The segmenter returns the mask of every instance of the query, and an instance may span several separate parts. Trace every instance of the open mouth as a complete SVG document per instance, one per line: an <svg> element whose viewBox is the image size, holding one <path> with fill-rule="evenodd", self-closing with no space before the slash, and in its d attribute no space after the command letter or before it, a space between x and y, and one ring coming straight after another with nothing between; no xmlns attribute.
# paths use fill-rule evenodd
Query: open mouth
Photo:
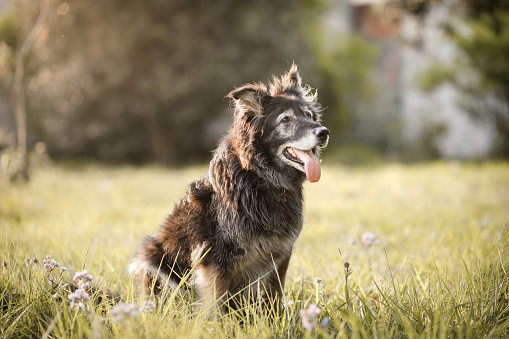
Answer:
<svg viewBox="0 0 509 339"><path fill-rule="evenodd" d="M284 149L283 154L286 158L304 167L305 165L303 161L299 159L295 150L293 147L288 147Z"/></svg>
<svg viewBox="0 0 509 339"><path fill-rule="evenodd" d="M299 165L300 169L306 173L307 179L311 182L318 182L321 176L320 160L317 158L313 152L313 149L309 150L302 150L292 147L286 147L283 151L283 155L289 160Z"/></svg>

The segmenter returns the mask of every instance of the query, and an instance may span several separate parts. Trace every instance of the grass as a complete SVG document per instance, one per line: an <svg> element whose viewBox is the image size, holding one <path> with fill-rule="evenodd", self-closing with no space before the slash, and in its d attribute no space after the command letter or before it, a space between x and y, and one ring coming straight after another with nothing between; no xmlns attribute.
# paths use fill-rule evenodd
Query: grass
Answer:
<svg viewBox="0 0 509 339"><path fill-rule="evenodd" d="M288 273L285 294L286 308L280 312L259 312L256 305L246 306L242 314L211 320L190 296L170 292L166 302L158 304L153 312L137 312L143 301L136 298L133 280L126 275L126 265L145 235L156 231L160 222L184 193L186 184L205 173L206 167L167 169L156 167L110 167L98 165L56 165L35 172L29 185L0 188L0 272L0 337L84 338L235 337L340 337L469 338L509 336L509 255L509 165L502 163L463 164L459 163L435 163L414 166L390 165L368 168L351 168L324 165L322 179L318 184L305 184L305 227L297 242ZM69 306L72 276L84 268L93 276L93 283L98 289L80 309ZM48 275L41 262L48 254L68 269L60 278L58 268ZM117 307L102 294L106 289L122 296L124 309ZM376 236L369 247L359 240L367 231ZM312 316L312 303L318 306L320 314L307 325L304 320Z"/></svg>

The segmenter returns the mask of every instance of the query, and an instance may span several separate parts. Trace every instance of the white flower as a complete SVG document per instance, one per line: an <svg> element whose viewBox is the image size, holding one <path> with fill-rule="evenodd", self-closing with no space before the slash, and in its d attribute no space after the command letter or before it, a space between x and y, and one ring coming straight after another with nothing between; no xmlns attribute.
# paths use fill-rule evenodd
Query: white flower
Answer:
<svg viewBox="0 0 509 339"><path fill-rule="evenodd" d="M128 303L122 302L114 306L110 311L110 313L113 317L112 321L118 323L124 321L125 319L138 317L139 313L138 309L134 303Z"/></svg>
<svg viewBox="0 0 509 339"><path fill-rule="evenodd" d="M139 310L139 312L143 313L144 312L148 312L150 313L154 311L156 307L156 303L153 301L145 301L142 306Z"/></svg>
<svg viewBox="0 0 509 339"><path fill-rule="evenodd" d="M379 241L381 240L377 239L376 235L371 232L368 231L363 233L360 238L360 242L366 247L370 247L374 245L377 245L381 242Z"/></svg>
<svg viewBox="0 0 509 339"><path fill-rule="evenodd" d="M306 309L301 309L300 311L300 315L302 323L302 325L307 331L311 331L314 329L316 325L316 321L321 313L321 311L319 307L314 304L310 304L308 308Z"/></svg>
<svg viewBox="0 0 509 339"><path fill-rule="evenodd" d="M316 277L313 282L316 286L316 284L321 284L322 282L322 278L320 277Z"/></svg>

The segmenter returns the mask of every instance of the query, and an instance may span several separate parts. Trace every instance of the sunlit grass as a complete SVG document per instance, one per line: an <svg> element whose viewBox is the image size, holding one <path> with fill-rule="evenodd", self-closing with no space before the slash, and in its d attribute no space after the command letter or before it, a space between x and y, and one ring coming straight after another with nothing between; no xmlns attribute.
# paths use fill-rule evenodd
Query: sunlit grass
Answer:
<svg viewBox="0 0 509 339"><path fill-rule="evenodd" d="M248 306L238 318L222 317L218 322L211 320L190 295L172 294L152 312L143 312L116 322L111 312L114 304L99 296L108 289L118 295L126 302L141 307L143 301L136 299L133 280L126 275L126 266L144 236L155 232L162 219L182 196L188 183L205 173L208 168L168 169L157 167L111 167L96 165L57 165L35 172L29 185L4 187L0 191L0 273L0 301L2 308L0 319L0 337L116 337L120 338L197 337L314 337L327 336L419 338L509 336L508 268L509 234L509 165L501 163L471 164L437 163L416 166L392 165L370 168L348 168L340 166L324 166L320 183L305 185L305 227L297 242L288 273L285 289L286 308L280 312L260 312L256 305ZM71 282L74 274L84 269L94 276L93 283L98 289L84 309L70 308L66 283ZM41 262L49 254L68 269L57 288L49 282ZM322 313L313 323L314 331L308 332L302 325L301 309L308 309L311 303L317 304ZM372 232L376 237L371 246L364 246L360 239L364 232ZM24 261L35 257L39 259L38 263ZM323 280L316 285L316 276ZM348 273L343 265L349 263Z"/></svg>

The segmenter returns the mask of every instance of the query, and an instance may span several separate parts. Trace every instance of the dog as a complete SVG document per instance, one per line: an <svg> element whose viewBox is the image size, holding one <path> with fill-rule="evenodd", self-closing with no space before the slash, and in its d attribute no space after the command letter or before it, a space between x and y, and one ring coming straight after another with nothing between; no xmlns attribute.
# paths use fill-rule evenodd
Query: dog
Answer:
<svg viewBox="0 0 509 339"><path fill-rule="evenodd" d="M184 198L164 220L157 234L147 237L129 266L129 271L136 279L139 293L159 292L166 285L174 289L186 283L194 286L198 297L205 304L215 304L224 312L224 302L232 295L244 293L254 283L263 283L263 297L282 295L286 274L294 244L303 226L303 184L306 179L310 182L318 182L321 176L320 159L321 150L328 145L330 131L321 124L322 109L317 100L317 92L312 92L311 87L303 85L297 67L294 62L289 71L279 77L274 77L268 85L261 83L246 84L233 90L227 95L234 105L234 121L214 152L208 172L201 178L191 183Z"/></svg>

